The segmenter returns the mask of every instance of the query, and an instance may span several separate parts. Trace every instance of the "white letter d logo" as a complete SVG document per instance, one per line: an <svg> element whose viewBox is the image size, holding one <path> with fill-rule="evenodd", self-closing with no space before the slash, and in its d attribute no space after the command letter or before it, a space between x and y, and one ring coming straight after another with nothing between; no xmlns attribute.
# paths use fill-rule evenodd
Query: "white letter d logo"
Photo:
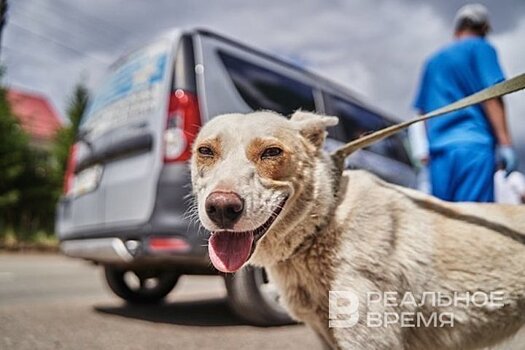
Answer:
<svg viewBox="0 0 525 350"><path fill-rule="evenodd" d="M359 318L358 307L359 309L359 301L358 296L354 293L346 291L329 291L329 328L345 328L354 326L358 322Z"/></svg>

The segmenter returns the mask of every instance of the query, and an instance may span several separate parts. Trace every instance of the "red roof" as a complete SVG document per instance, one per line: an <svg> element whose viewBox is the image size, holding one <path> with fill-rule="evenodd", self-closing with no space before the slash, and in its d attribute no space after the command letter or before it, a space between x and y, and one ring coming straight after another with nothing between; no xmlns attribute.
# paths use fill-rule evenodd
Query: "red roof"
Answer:
<svg viewBox="0 0 525 350"><path fill-rule="evenodd" d="M58 115L52 106L44 96L31 92L23 92L18 90L10 89L7 92L7 98L10 104L13 114L18 117L24 130L33 138L44 140L51 140L60 128L62 124Z"/></svg>

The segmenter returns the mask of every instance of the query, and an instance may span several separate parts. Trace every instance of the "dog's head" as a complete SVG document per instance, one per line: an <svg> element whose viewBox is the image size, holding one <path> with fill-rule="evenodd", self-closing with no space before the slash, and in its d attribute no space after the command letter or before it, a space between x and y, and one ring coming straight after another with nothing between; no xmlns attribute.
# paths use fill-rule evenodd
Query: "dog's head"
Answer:
<svg viewBox="0 0 525 350"><path fill-rule="evenodd" d="M319 184L330 186L330 179L324 179L318 167L322 159L327 160L322 148L327 127L337 124L337 118L298 111L289 119L271 112L258 112L247 114L229 114L216 117L203 127L194 143L191 165L193 192L196 197L199 217L202 224L211 234L209 241L209 255L214 266L222 272L233 272L239 269L251 258L261 264L270 264L283 257L287 252L278 253L282 248L296 246L304 237L295 237L292 229L309 215L314 204L313 198L321 191Z"/></svg>

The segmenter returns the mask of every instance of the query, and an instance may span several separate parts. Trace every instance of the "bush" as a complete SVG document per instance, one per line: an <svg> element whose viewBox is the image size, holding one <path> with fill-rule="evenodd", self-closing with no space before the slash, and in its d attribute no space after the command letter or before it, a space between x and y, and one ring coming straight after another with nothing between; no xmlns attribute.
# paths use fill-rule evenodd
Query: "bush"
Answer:
<svg viewBox="0 0 525 350"><path fill-rule="evenodd" d="M22 179L27 169L26 159L30 152L28 138L17 119L12 113L6 97L6 90L0 86L0 215L1 231L7 230L10 226L14 226L18 216L17 209L21 202L22 198Z"/></svg>
<svg viewBox="0 0 525 350"><path fill-rule="evenodd" d="M69 125L63 128L58 132L51 152L29 146L29 137L23 130L17 118L13 115L6 98L6 89L0 86L0 240L33 241L35 237L50 236L54 231L55 207L62 190L62 185L69 149L73 143L77 132L80 119L87 105L89 97L88 90L80 84L75 89L68 108Z"/></svg>

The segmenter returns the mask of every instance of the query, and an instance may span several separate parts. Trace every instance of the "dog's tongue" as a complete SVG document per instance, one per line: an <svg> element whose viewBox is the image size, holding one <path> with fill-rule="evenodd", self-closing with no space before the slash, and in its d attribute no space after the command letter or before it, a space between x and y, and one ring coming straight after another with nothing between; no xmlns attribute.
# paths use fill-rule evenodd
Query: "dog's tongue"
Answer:
<svg viewBox="0 0 525 350"><path fill-rule="evenodd" d="M252 233L217 232L210 237L208 247L210 259L215 267L220 271L229 273L234 272L241 268L243 264L247 261L250 255L254 238Z"/></svg>

